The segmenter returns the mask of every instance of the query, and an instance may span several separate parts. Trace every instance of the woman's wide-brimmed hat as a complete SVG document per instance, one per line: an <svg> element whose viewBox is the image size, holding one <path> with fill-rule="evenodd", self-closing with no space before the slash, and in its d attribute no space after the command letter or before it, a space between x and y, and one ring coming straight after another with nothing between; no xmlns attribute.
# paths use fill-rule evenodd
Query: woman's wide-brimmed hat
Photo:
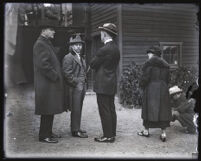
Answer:
<svg viewBox="0 0 201 161"><path fill-rule="evenodd" d="M161 51L160 47L156 46L152 46L146 51L147 55L149 53L154 53L152 54L156 55L160 57L161 55Z"/></svg>
<svg viewBox="0 0 201 161"><path fill-rule="evenodd" d="M117 28L115 24L111 23L106 23L104 24L102 25L104 26L101 26L98 27L100 31L101 30L108 32L108 33L113 35L116 36L117 36Z"/></svg>
<svg viewBox="0 0 201 161"><path fill-rule="evenodd" d="M177 86L172 86L174 87L169 88L169 94L172 95L183 92L184 91Z"/></svg>
<svg viewBox="0 0 201 161"><path fill-rule="evenodd" d="M70 45L77 43L81 43L84 44L84 42L81 38L81 34L79 33L75 33L77 34L74 34L70 37L69 42Z"/></svg>

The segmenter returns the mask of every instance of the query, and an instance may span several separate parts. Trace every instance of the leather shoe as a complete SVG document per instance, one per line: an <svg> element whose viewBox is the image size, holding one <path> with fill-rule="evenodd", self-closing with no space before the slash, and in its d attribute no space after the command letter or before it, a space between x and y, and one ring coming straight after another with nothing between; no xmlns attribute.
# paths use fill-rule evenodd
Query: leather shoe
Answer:
<svg viewBox="0 0 201 161"><path fill-rule="evenodd" d="M45 138L43 139L39 139L40 142L49 143L58 143L58 140L57 140L53 138Z"/></svg>
<svg viewBox="0 0 201 161"><path fill-rule="evenodd" d="M84 130L80 130L82 129L78 130L82 133L88 133Z"/></svg>
<svg viewBox="0 0 201 161"><path fill-rule="evenodd" d="M61 135L59 135L52 133L51 136L51 138L61 138Z"/></svg>
<svg viewBox="0 0 201 161"><path fill-rule="evenodd" d="M79 131L75 131L77 132L72 132L72 136L74 137L87 138L88 138L88 135Z"/></svg>
<svg viewBox="0 0 201 161"><path fill-rule="evenodd" d="M107 137L101 136L103 137L95 138L94 137L94 141L99 142L112 143L115 141L115 137Z"/></svg>

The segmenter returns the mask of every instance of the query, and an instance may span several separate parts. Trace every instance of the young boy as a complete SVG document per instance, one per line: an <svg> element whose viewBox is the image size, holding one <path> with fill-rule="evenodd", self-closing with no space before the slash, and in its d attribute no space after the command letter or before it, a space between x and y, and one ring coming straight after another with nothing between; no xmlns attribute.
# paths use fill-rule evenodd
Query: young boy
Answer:
<svg viewBox="0 0 201 161"><path fill-rule="evenodd" d="M195 114L194 110L195 104L195 99L191 98L190 99L186 99L186 95L185 94L182 90L183 89L178 88L178 86L174 86L169 89L169 92L172 97L173 98L175 107L173 109L173 118L172 122L175 122L173 121L178 120L183 127L185 127L185 132L187 133L194 134L196 132L196 128L194 124L193 119Z"/></svg>

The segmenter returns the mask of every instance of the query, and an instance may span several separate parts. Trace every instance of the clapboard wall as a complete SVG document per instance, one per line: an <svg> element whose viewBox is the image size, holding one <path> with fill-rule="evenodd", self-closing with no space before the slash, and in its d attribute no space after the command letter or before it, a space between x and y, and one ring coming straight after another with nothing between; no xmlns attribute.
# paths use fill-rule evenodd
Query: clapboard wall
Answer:
<svg viewBox="0 0 201 161"><path fill-rule="evenodd" d="M189 66L193 65L198 64L199 48L199 34L195 24L197 19L197 15L196 14L198 10L196 6L192 4L142 4L144 5L128 3L130 4L122 4L122 62L123 68L127 65L133 60L138 64L142 64L147 58L146 54L146 49L152 45L156 45L160 42L182 42L182 65Z"/></svg>
<svg viewBox="0 0 201 161"><path fill-rule="evenodd" d="M96 34L98 30L98 26L100 26L107 22L115 23L116 25L117 21L117 4L109 3L91 3L90 6L91 27L91 31L92 35Z"/></svg>
<svg viewBox="0 0 201 161"><path fill-rule="evenodd" d="M117 24L117 4L109 3L91 3L89 4L90 14L90 28L91 46L91 52L87 54L90 54L89 59L91 59L99 48L104 44L102 42L101 44L100 36L100 32L98 31L98 27L103 25L105 23L110 22L116 24ZM88 89L92 89L94 87L92 87L94 79L93 77L93 73L92 71L88 73Z"/></svg>

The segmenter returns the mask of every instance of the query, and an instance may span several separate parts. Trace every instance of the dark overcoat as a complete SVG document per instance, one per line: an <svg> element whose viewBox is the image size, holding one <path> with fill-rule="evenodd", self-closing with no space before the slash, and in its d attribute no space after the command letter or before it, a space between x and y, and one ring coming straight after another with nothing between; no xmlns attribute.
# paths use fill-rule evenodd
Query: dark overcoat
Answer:
<svg viewBox="0 0 201 161"><path fill-rule="evenodd" d="M156 56L154 56L146 62L145 63L142 69L143 73L142 78L140 82L140 84L143 89L143 102L141 118L146 121L151 121L155 122L160 121L169 121L172 119L172 115L171 110L169 99L168 83L169 77L169 66L167 62L161 58Z"/></svg>
<svg viewBox="0 0 201 161"><path fill-rule="evenodd" d="M65 98L68 109L69 110L71 110L72 106L73 98L72 99L73 94L73 90L76 89L82 91L84 87L86 82L86 63L84 58L82 57L81 56L82 61L83 62L81 62L73 51L72 51L64 57L62 63L62 67L65 83ZM84 72L84 74L82 73L81 75L81 68L83 68Z"/></svg>
<svg viewBox="0 0 201 161"><path fill-rule="evenodd" d="M35 113L39 115L45 115L56 114L60 113L64 111L64 91L63 93L64 87L61 66L55 54L55 51L53 46L50 40L49 40L44 37L40 36L35 43L33 49L33 55L34 71L34 75L35 97Z"/></svg>
<svg viewBox="0 0 201 161"><path fill-rule="evenodd" d="M120 53L118 48L116 44L112 41L107 43L104 46L98 50L96 54L92 59L90 63L90 67L95 70L94 91L98 94L114 95L116 93L117 89L117 69L120 58Z"/></svg>

